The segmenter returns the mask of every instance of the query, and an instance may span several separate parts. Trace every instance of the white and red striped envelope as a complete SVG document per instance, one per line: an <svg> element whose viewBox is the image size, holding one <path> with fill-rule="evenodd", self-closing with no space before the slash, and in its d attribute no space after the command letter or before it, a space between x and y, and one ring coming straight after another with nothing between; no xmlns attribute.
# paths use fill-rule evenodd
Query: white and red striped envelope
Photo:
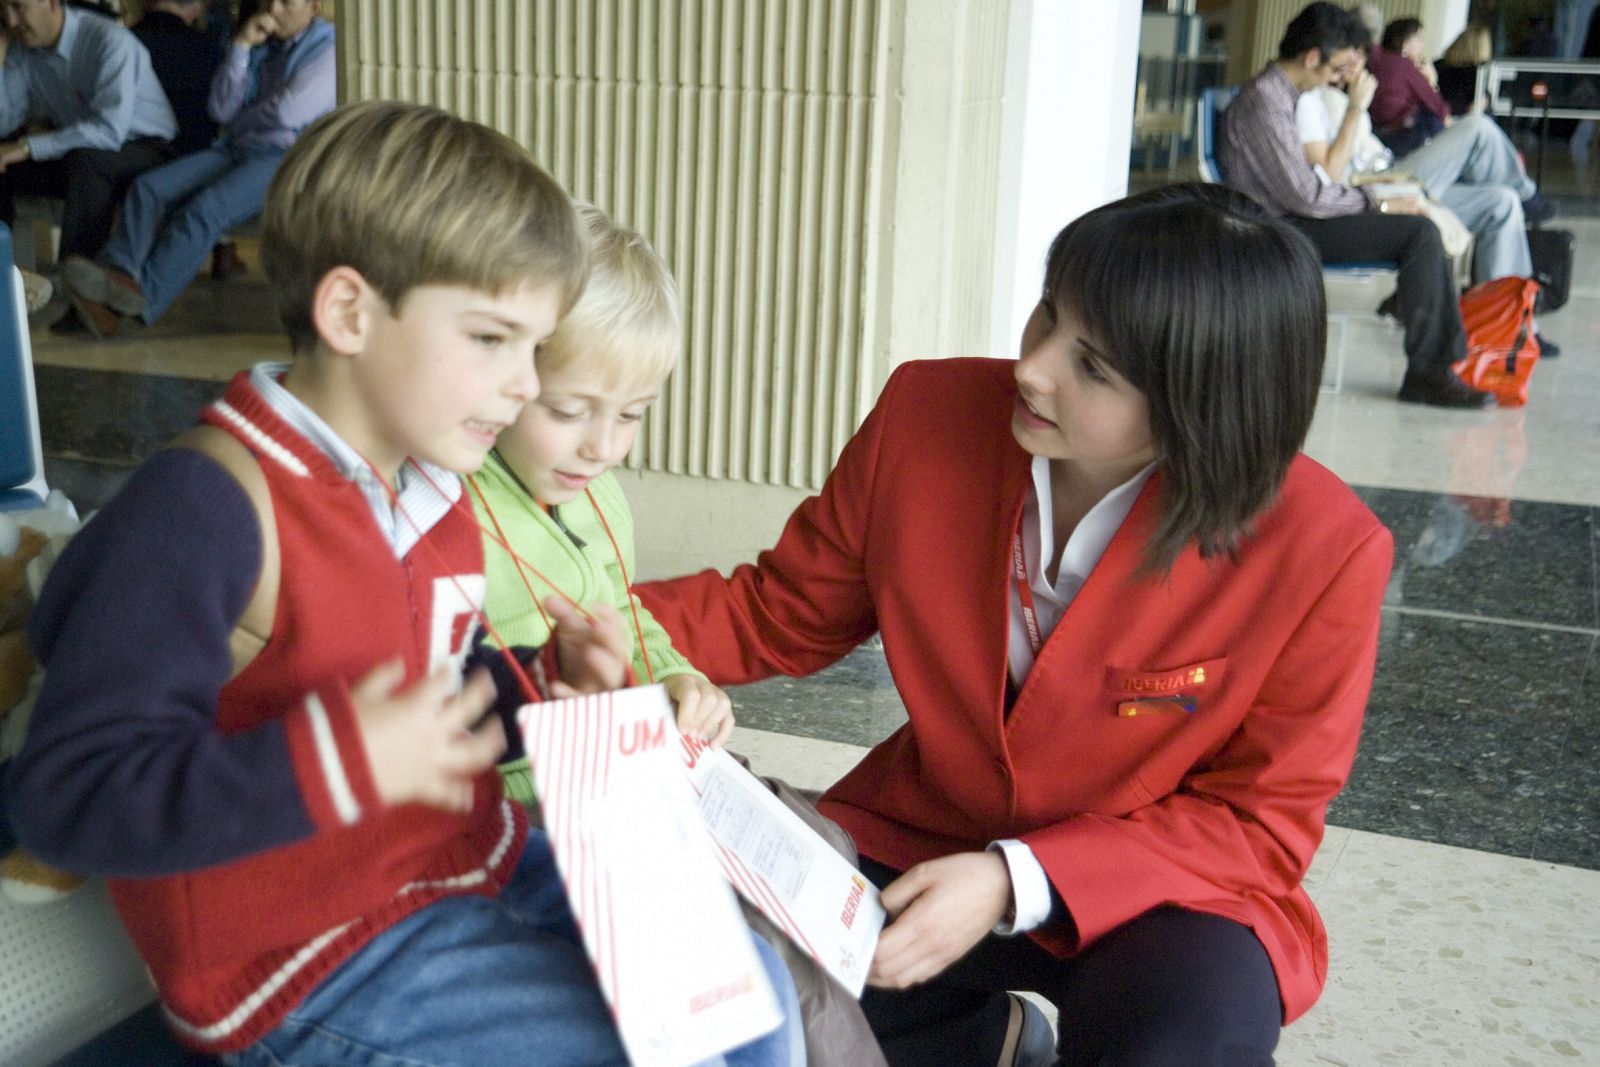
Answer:
<svg viewBox="0 0 1600 1067"><path fill-rule="evenodd" d="M725 752L684 737L681 747L702 818L715 843L717 859L735 888L856 997L861 996L880 932L887 918L876 888L755 776Z"/></svg>
<svg viewBox="0 0 1600 1067"><path fill-rule="evenodd" d="M546 829L591 961L631 1061L640 1067L683 1067L739 1046L775 1029L784 1017L696 809L695 795L684 773L681 743L664 689L652 686L524 706L518 715L544 812Z"/></svg>

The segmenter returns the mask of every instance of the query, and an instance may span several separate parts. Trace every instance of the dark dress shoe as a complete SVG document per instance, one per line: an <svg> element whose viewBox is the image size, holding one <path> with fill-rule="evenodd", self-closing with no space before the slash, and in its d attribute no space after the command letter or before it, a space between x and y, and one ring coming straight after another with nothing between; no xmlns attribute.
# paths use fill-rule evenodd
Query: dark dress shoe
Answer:
<svg viewBox="0 0 1600 1067"><path fill-rule="evenodd" d="M1529 226L1536 226L1553 218L1557 212L1557 208L1553 201L1536 192L1533 196L1521 202L1526 222Z"/></svg>
<svg viewBox="0 0 1600 1067"><path fill-rule="evenodd" d="M88 331L79 317L75 308L71 306L70 302L65 302L65 312L48 326L51 333L59 336L80 337L87 335Z"/></svg>
<svg viewBox="0 0 1600 1067"><path fill-rule="evenodd" d="M1015 993L1010 993L1010 1014L1007 1030L998 1061L1004 1067L1058 1067L1059 1061L1056 1050L1056 1035L1049 1021L1036 1005Z"/></svg>
<svg viewBox="0 0 1600 1067"><path fill-rule="evenodd" d="M1404 402L1451 408L1480 409L1496 406L1496 400L1493 394L1475 389L1460 380L1454 373L1447 371L1434 375L1423 375L1407 371L1397 398Z"/></svg>
<svg viewBox="0 0 1600 1067"><path fill-rule="evenodd" d="M1541 334L1534 337L1538 344L1540 357L1546 359L1558 357L1561 354L1562 348L1554 342L1549 340Z"/></svg>
<svg viewBox="0 0 1600 1067"><path fill-rule="evenodd" d="M211 256L210 277L214 280L224 280L237 274L247 273L248 268L239 254L236 244L229 241L220 243L214 246Z"/></svg>

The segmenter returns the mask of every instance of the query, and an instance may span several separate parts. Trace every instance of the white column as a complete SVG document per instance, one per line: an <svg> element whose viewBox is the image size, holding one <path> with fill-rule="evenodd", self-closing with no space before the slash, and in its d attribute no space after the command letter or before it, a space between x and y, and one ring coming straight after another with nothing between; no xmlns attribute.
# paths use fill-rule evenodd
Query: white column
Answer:
<svg viewBox="0 0 1600 1067"><path fill-rule="evenodd" d="M995 245L990 354L1015 355L1021 331L1042 285L1044 260L1050 241L1066 223L1093 208L1126 195L1141 7L1137 0L1086 3L1075 0L1012 0L1001 151L1001 182L995 216Z"/></svg>
<svg viewBox="0 0 1600 1067"><path fill-rule="evenodd" d="M1416 16L1423 22L1426 53L1432 57L1438 57L1454 40L1466 26L1469 18L1470 0L1424 0L1421 12Z"/></svg>

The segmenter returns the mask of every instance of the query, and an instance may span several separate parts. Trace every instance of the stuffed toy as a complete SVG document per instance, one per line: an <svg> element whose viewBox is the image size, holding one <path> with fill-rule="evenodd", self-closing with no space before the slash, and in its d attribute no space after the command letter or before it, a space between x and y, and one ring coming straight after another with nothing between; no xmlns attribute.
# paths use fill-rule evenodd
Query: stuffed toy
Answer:
<svg viewBox="0 0 1600 1067"><path fill-rule="evenodd" d="M58 492L52 492L44 508L0 514L0 762L19 750L42 677L25 640L24 623L52 563L80 524L71 503ZM19 848L0 858L0 892L18 903L41 903L57 899L75 890L84 879L49 867Z"/></svg>

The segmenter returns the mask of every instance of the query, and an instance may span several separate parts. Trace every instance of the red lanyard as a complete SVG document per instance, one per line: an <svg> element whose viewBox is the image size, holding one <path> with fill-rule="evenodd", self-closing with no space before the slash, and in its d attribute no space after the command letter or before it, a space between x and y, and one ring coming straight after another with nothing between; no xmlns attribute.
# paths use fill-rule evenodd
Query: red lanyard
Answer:
<svg viewBox="0 0 1600 1067"><path fill-rule="evenodd" d="M530 573L541 581L554 593L574 604L588 618L592 618L573 597L563 591L547 576L540 572L512 548L491 505L474 477L466 479L493 525L494 533L484 530L485 535L506 551L541 617L553 635L553 628L529 579ZM601 508L590 490L586 489L585 494L594 510L613 548L626 593L641 658L644 664L647 678L653 684L656 679L644 640L636 602L631 589L631 581L618 543ZM529 493L529 498L536 504L540 503Z"/></svg>
<svg viewBox="0 0 1600 1067"><path fill-rule="evenodd" d="M643 637L636 600L632 591L630 578L618 543L603 512L594 497L591 490L586 487L585 492L612 545L624 586L638 642L637 646L646 669L647 678L652 683L656 682Z"/></svg>
<svg viewBox="0 0 1600 1067"><path fill-rule="evenodd" d="M1040 654L1043 644L1043 636L1039 625L1027 570L1022 533L1022 519L1020 515L1013 537L1012 553L1013 575L1021 607L1025 629L1035 658Z"/></svg>

